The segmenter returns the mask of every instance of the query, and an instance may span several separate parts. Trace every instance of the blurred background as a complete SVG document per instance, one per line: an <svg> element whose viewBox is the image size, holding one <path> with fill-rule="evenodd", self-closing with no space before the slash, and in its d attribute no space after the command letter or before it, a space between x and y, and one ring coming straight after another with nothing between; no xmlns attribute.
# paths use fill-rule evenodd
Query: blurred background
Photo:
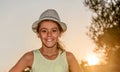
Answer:
<svg viewBox="0 0 120 72"><path fill-rule="evenodd" d="M92 18L89 28L88 26L89 31L87 33L88 36L93 40L95 45L94 51L98 56L99 54L99 59L94 58L96 57L90 57L90 60L89 57L88 57L87 61L82 61L81 65L83 68L84 72L120 72L120 0L85 0L84 3L84 4L92 13ZM98 59L100 61L97 63ZM93 64L95 65L90 65Z"/></svg>

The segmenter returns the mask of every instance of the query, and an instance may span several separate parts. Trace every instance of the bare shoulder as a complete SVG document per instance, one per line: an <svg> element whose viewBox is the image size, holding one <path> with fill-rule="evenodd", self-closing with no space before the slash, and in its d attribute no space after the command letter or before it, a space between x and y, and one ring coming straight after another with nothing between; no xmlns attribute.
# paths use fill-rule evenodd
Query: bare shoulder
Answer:
<svg viewBox="0 0 120 72"><path fill-rule="evenodd" d="M80 66L76 58L73 53L69 52L66 52L67 59L69 67L70 72L82 72L80 68Z"/></svg>
<svg viewBox="0 0 120 72"><path fill-rule="evenodd" d="M27 60L29 60L33 59L33 55L34 56L32 51L30 51L26 53L22 56Z"/></svg>
<svg viewBox="0 0 120 72"><path fill-rule="evenodd" d="M31 67L32 65L33 59L33 55L32 51L25 53L15 65L11 68L9 72L21 72L27 67Z"/></svg>
<svg viewBox="0 0 120 72"><path fill-rule="evenodd" d="M68 60L70 60L73 59L71 60L76 59L74 54L72 52L68 52L67 50L66 55Z"/></svg>
<svg viewBox="0 0 120 72"><path fill-rule="evenodd" d="M72 52L68 52L67 50L66 54L68 62L70 62L76 59L73 53Z"/></svg>
<svg viewBox="0 0 120 72"><path fill-rule="evenodd" d="M23 56L24 62L25 60L27 64L30 68L31 67L33 62L34 56L32 51L28 51L30 52L25 53Z"/></svg>

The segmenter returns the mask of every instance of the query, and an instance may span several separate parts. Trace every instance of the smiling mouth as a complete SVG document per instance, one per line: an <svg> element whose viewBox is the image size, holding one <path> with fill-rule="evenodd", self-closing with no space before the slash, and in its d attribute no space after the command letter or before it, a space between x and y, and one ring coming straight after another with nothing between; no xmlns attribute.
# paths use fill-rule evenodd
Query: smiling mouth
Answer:
<svg viewBox="0 0 120 72"><path fill-rule="evenodd" d="M51 42L53 40L48 40L46 41Z"/></svg>
<svg viewBox="0 0 120 72"><path fill-rule="evenodd" d="M52 40L54 39L48 39L45 41L50 42L54 41Z"/></svg>

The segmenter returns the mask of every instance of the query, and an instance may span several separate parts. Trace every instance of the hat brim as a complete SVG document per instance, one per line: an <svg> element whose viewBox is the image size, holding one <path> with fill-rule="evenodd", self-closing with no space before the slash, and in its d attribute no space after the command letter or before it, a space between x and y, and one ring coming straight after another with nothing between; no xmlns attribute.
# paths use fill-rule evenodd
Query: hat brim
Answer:
<svg viewBox="0 0 120 72"><path fill-rule="evenodd" d="M67 27L65 23L63 22L56 21L56 19L52 18L43 18L43 19L35 21L32 25L32 28L33 32L37 33L37 29L38 25L41 21L48 20L54 21L58 23L61 27L64 33L67 29Z"/></svg>

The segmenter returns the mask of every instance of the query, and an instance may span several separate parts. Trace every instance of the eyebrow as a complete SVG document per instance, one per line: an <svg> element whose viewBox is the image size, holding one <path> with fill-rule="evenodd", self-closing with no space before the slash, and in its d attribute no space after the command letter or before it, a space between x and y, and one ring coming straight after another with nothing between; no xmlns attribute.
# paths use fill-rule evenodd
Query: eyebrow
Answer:
<svg viewBox="0 0 120 72"><path fill-rule="evenodd" d="M59 28L55 27L50 29L58 29L59 31ZM39 31L43 29L46 29L47 31L47 28L40 28L40 30Z"/></svg>
<svg viewBox="0 0 120 72"><path fill-rule="evenodd" d="M57 27L52 27L54 28L50 28L53 29L60 29ZM44 27L42 28L40 29L48 29Z"/></svg>

